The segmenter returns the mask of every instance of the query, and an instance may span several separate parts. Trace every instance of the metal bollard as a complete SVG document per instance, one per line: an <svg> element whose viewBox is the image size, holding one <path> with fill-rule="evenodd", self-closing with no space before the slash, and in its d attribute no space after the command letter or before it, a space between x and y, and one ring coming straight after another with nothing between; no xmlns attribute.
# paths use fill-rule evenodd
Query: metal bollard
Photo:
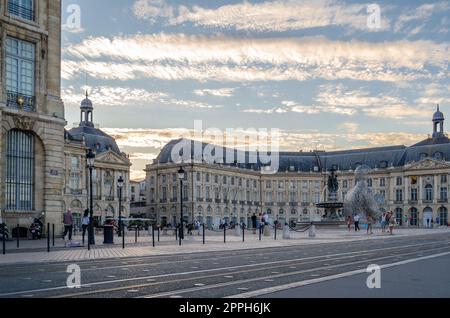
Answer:
<svg viewBox="0 0 450 318"><path fill-rule="evenodd" d="M275 224L274 231L274 239L277 240L277 224Z"/></svg>
<svg viewBox="0 0 450 318"><path fill-rule="evenodd" d="M260 225L259 230L259 241L263 240L262 239L262 228Z"/></svg>
<svg viewBox="0 0 450 318"><path fill-rule="evenodd" d="M242 230L243 242L245 242L245 225L243 222L242 226Z"/></svg>
<svg viewBox="0 0 450 318"><path fill-rule="evenodd" d="M179 232L179 236L178 234L179 238L179 246L183 245L182 244L182 233L183 229L181 224L179 227L180 234Z"/></svg>
<svg viewBox="0 0 450 318"><path fill-rule="evenodd" d="M138 241L138 230L136 226L135 231L135 243L139 242Z"/></svg>
<svg viewBox="0 0 450 318"><path fill-rule="evenodd" d="M6 224L3 223L2 225L3 229L3 233L2 244L3 247L2 252L4 256L6 253Z"/></svg>
<svg viewBox="0 0 450 318"><path fill-rule="evenodd" d="M160 227L158 227L157 230L157 240L159 244L160 241Z"/></svg>
<svg viewBox="0 0 450 318"><path fill-rule="evenodd" d="M176 241L178 241L178 228L179 227L175 226L175 231L174 229Z"/></svg>
<svg viewBox="0 0 450 318"><path fill-rule="evenodd" d="M19 250L20 246L20 226L21 225L17 224L17 229L16 233L17 239L17 247Z"/></svg>
<svg viewBox="0 0 450 318"><path fill-rule="evenodd" d="M47 226L47 251L50 252L50 223L48 223Z"/></svg>
<svg viewBox="0 0 450 318"><path fill-rule="evenodd" d="M203 224L203 245L205 245L205 224Z"/></svg>
<svg viewBox="0 0 450 318"><path fill-rule="evenodd" d="M226 228L224 225L224 243L226 243Z"/></svg>
<svg viewBox="0 0 450 318"><path fill-rule="evenodd" d="M122 248L125 249L125 227L122 221L122 234L121 232L122 236Z"/></svg>
<svg viewBox="0 0 450 318"><path fill-rule="evenodd" d="M52 224L52 246L55 247L55 224Z"/></svg>
<svg viewBox="0 0 450 318"><path fill-rule="evenodd" d="M153 247L155 247L155 234L154 227L152 227L152 239Z"/></svg>

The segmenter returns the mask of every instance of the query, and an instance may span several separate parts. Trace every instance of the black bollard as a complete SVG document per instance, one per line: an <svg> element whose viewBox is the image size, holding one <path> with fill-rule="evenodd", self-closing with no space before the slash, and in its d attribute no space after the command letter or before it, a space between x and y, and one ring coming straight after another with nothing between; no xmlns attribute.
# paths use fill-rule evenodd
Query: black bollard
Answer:
<svg viewBox="0 0 450 318"><path fill-rule="evenodd" d="M262 239L262 228L260 225L259 230L259 241L263 240Z"/></svg>
<svg viewBox="0 0 450 318"><path fill-rule="evenodd" d="M243 240L244 243L245 241L245 225L243 222L242 226Z"/></svg>
<svg viewBox="0 0 450 318"><path fill-rule="evenodd" d="M47 251L50 252L50 223L48 223L47 226Z"/></svg>
<svg viewBox="0 0 450 318"><path fill-rule="evenodd" d="M55 247L55 224L52 224L52 246Z"/></svg>
<svg viewBox="0 0 450 318"><path fill-rule="evenodd" d="M175 231L174 229L176 241L178 241L178 228L179 227L175 226Z"/></svg>
<svg viewBox="0 0 450 318"><path fill-rule="evenodd" d="M160 241L160 227L158 227L157 230L157 240L159 244Z"/></svg>
<svg viewBox="0 0 450 318"><path fill-rule="evenodd" d="M224 243L226 243L226 228L224 225Z"/></svg>
<svg viewBox="0 0 450 318"><path fill-rule="evenodd" d="M181 224L179 227L180 232L179 235L179 246L183 245L182 244L182 233L183 229Z"/></svg>
<svg viewBox="0 0 450 318"><path fill-rule="evenodd" d="M153 247L155 247L155 234L154 227L152 227L152 239Z"/></svg>
<svg viewBox="0 0 450 318"><path fill-rule="evenodd" d="M277 224L275 224L274 237L275 240L277 240Z"/></svg>
<svg viewBox="0 0 450 318"><path fill-rule="evenodd" d="M203 224L203 232L202 230L203 234L203 245L205 245L205 224Z"/></svg>
<svg viewBox="0 0 450 318"><path fill-rule="evenodd" d="M122 248L125 249L125 230L124 232L125 227L122 221L122 234L121 232L122 236Z"/></svg>
<svg viewBox="0 0 450 318"><path fill-rule="evenodd" d="M17 239L17 247L19 250L20 246L20 226L21 225L17 224L17 229L16 233Z"/></svg>
<svg viewBox="0 0 450 318"><path fill-rule="evenodd" d="M135 231L135 243L139 242L138 241L138 230L136 226Z"/></svg>
<svg viewBox="0 0 450 318"><path fill-rule="evenodd" d="M3 247L2 252L4 256L6 253L6 224L3 223L2 225L3 229L3 233L2 244Z"/></svg>

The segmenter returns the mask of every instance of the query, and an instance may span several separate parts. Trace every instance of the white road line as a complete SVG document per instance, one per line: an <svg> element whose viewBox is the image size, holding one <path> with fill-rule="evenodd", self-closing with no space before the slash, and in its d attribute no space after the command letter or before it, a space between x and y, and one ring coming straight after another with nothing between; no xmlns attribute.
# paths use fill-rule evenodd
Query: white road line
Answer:
<svg viewBox="0 0 450 318"><path fill-rule="evenodd" d="M259 281L263 281L265 278L250 278L252 279L247 279L210 285L204 287L190 288L156 294L152 294L144 296L138 298L161 298L170 296L176 292L176 294L182 294L194 292L209 289L227 287L234 285L242 284L247 283ZM322 268L315 268L311 269L303 270L299 271L275 275L271 278L278 278L297 275L316 271L324 269ZM340 264L331 266L331 267L336 268L347 266L355 264L367 262L363 260L349 263ZM380 260L388 258L392 258L392 256L385 256L383 257L375 258L370 261ZM409 255L417 253L415 252L408 253L404 253L401 255ZM363 271L367 270L365 265L363 270ZM239 295L236 295L236 298L239 298ZM434 248L437 249L442 249L440 248ZM450 252L445 252L449 254Z"/></svg>
<svg viewBox="0 0 450 318"><path fill-rule="evenodd" d="M89 283L81 287L90 287L94 286L118 283L150 279L177 276L181 276L218 271L230 270L253 267L257 266L274 265L285 263L309 260L318 259L325 257L322 254L321 256L317 256L305 258L301 258L279 261L268 262L256 264L240 265L229 267L218 268L184 272L178 273L169 273L165 274L141 277L122 279ZM359 255L367 253L372 253L376 251L383 251L392 249L416 247L435 244L439 244L442 242L427 242L429 243L414 244L402 246L389 247L369 250L340 253L328 255L330 257L335 257L355 254ZM25 294L45 292L67 289L67 286L58 286L60 287L47 288L14 292L1 294L0 297L4 297Z"/></svg>
<svg viewBox="0 0 450 318"><path fill-rule="evenodd" d="M224 298L252 298L273 293L281 291L304 286L323 282L352 276L364 273L366 273L366 269L357 270L338 274L320 278L307 280L288 284L267 288L240 294L226 297ZM382 265L380 267L381 269L404 265L415 262L434 258L450 255L450 252L446 252L442 253L426 256L416 258L394 263Z"/></svg>

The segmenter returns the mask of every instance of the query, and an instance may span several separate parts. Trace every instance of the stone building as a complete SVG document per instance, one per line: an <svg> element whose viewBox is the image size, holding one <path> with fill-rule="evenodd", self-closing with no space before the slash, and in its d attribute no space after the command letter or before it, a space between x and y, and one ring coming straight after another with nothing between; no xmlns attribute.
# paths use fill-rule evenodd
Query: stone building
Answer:
<svg viewBox="0 0 450 318"><path fill-rule="evenodd" d="M79 127L65 132L66 123L63 103L61 97L61 0L0 0L0 163L0 220L11 228L18 224L27 229L35 217L44 215L44 223L55 223L57 232L62 230L62 213L70 207L79 219L81 213L87 206L87 184L86 151L91 147L96 154L94 189L94 214L100 222L107 216L114 216L118 210L117 179L121 174L125 180L124 193L125 202L124 206L125 214L129 213L129 201L128 188L130 163L127 156L121 153L114 140L93 125L93 110L91 101L87 98L82 102L81 112L82 116Z"/></svg>
<svg viewBox="0 0 450 318"><path fill-rule="evenodd" d="M130 207L130 162L128 156L121 152L114 139L96 127L93 122L93 105L86 93L86 97L81 103L80 111L81 115L79 126L65 132L65 146L64 150L65 160L63 199L63 210L71 209L75 216L76 224L79 225L83 211L89 208L89 170L86 164L86 154L88 149L92 149L96 155L95 160L95 167L93 171L93 186L94 222L101 224L109 217L118 217L119 205L118 180L121 176L124 181L122 192L122 216L128 216Z"/></svg>
<svg viewBox="0 0 450 318"><path fill-rule="evenodd" d="M1 54L0 73L0 125L1 129L0 146L0 203L2 220L9 224L19 224L25 227L29 226L34 217L45 211L45 221L57 224L61 223L61 212L63 208L62 191L64 180L64 127L66 123L64 116L64 106L60 96L61 86L60 76L61 72L61 0L22 1L0 0L0 50Z"/></svg>
<svg viewBox="0 0 450 318"><path fill-rule="evenodd" d="M444 134L444 115L438 109L433 117L433 134L428 138L410 147L396 146L328 152L279 152L279 169L277 173L269 175L261 173L262 165L245 163L227 164L206 164L204 158L193 160L194 155L182 165L173 163L171 156L173 148L186 140L175 140L166 145L152 164L146 167L147 209L148 216L174 224L180 219L180 182L177 176L178 169L182 166L187 173L183 185L184 219L189 222L197 218L209 225L218 225L220 220L249 223L251 215L267 212L272 219L283 221L319 221L322 217L322 211L316 208L316 204L328 197L326 183L330 169L336 169L339 180L339 199L343 200L346 194L355 185L354 170L360 165L367 165L372 169L368 181L370 190L382 195L385 199L384 210L393 210L400 226L431 226L433 219L433 224L445 225L448 221L448 195L450 171L450 139ZM239 156L235 150L233 160L223 160L223 162L233 162ZM260 156L246 152L245 158Z"/></svg>
<svg viewBox="0 0 450 318"><path fill-rule="evenodd" d="M146 216L146 184L145 180L143 181L130 181L130 216L140 218Z"/></svg>

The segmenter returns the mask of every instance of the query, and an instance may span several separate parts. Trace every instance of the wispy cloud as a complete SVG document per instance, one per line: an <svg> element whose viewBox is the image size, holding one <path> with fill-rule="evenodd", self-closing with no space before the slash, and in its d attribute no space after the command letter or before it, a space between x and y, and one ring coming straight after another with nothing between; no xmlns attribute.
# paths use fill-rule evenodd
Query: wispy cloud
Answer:
<svg viewBox="0 0 450 318"><path fill-rule="evenodd" d="M360 30L373 31L367 27L367 4L346 4L340 1L328 0L307 0L303 1L287 0L268 1L256 3L245 1L239 3L223 5L215 8L208 8L197 5L172 5L163 0L137 0L134 5L134 14L141 19L147 19L151 24L161 20L170 25L181 25L188 23L198 26L212 28L230 29L263 32L278 32L292 30L299 30L332 26L337 26ZM389 25L389 21L385 18L380 29L386 29Z"/></svg>
<svg viewBox="0 0 450 318"><path fill-rule="evenodd" d="M419 33L423 30L434 14L443 12L450 11L450 3L447 1L442 1L440 2L423 4L418 7L414 8L406 9L396 20L394 27L394 32L399 32L406 33L410 35L414 35Z"/></svg>
<svg viewBox="0 0 450 318"><path fill-rule="evenodd" d="M225 97L229 97L233 96L235 89L233 88L223 88L219 89L199 89L194 91L194 95L195 94L199 96L206 96Z"/></svg>
<svg viewBox="0 0 450 318"><path fill-rule="evenodd" d="M141 89L127 87L107 86L99 86L92 88L88 87L89 97L95 105L108 106L145 105L149 106L159 104L171 106L178 106L186 108L201 108L208 109L221 108L221 105L213 105L202 102L190 100L183 100L170 97L167 93L161 92L153 92ZM62 97L65 103L79 105L86 88L77 89L73 86L68 86L62 90Z"/></svg>
<svg viewBox="0 0 450 318"><path fill-rule="evenodd" d="M355 41L333 41L323 37L293 38L263 38L247 39L222 36L190 36L183 34L154 34L150 35L118 36L111 39L102 37L88 39L79 44L72 45L65 49L65 58L63 62L63 78L70 79L79 74L79 63L86 60L86 70L93 76L103 79L111 79L128 80L148 77L166 80L231 81L237 82L298 80L303 81L318 78L329 80L340 79L351 79L369 81L377 80L391 82L406 81L433 77L431 69L447 70L450 59L448 43L435 43L431 41L402 41L374 43Z"/></svg>

